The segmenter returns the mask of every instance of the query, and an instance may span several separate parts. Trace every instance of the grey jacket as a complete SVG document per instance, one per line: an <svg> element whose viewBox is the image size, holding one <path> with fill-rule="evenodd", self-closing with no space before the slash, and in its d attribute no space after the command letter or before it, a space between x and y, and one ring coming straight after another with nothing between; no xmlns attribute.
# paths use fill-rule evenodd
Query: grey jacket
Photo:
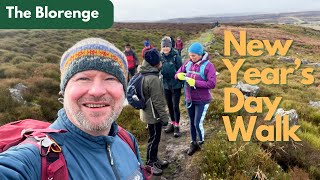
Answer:
<svg viewBox="0 0 320 180"><path fill-rule="evenodd" d="M147 100L146 104L146 108L142 110L140 110L140 119L145 122L149 124L154 124L162 121L163 122L168 122L169 118L168 114L166 111L166 105L164 93L163 84L159 78L159 70L155 67L151 66L149 63L144 60L143 60L142 64L139 70L140 73L148 73L153 72L156 74L154 75L147 75L144 77L143 86L143 92L146 100Z"/></svg>

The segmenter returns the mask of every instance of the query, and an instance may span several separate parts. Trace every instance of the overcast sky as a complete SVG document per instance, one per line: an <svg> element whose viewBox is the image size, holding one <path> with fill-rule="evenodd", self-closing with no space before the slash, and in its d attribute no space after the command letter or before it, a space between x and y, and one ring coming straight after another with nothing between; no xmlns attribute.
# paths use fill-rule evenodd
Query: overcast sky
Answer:
<svg viewBox="0 0 320 180"><path fill-rule="evenodd" d="M116 22L123 21L152 21L176 18L193 17L197 16L229 14L232 13L269 13L292 12L314 10L320 11L320 0L112 0L114 7L114 19Z"/></svg>

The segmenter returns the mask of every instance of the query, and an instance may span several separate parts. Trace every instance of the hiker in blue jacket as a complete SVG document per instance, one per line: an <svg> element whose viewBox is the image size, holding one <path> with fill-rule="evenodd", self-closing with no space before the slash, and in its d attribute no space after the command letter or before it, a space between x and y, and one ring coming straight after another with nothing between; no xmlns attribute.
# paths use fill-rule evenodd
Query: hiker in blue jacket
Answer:
<svg viewBox="0 0 320 180"><path fill-rule="evenodd" d="M63 97L63 108L59 110L57 120L49 127L55 129L64 129L68 131L64 133L49 133L50 137L61 147L67 165L68 173L68 179L115 179L119 180L132 179L144 179L143 173L139 166L142 164L139 154L138 146L134 137L130 134L136 154L129 147L118 135L118 127L115 122L122 110L125 97L128 70L127 63L125 56L119 49L109 42L99 38L89 38L78 42L62 55L60 66L61 74L60 90ZM39 150L35 145L27 143L14 146L0 154L0 179L25 179L32 180L41 178L41 158Z"/></svg>
<svg viewBox="0 0 320 180"><path fill-rule="evenodd" d="M181 58L176 50L172 46L172 42L170 37L166 36L161 40L161 60L163 65L161 71L163 77L163 81L166 101L167 103L170 115L171 121L167 128L165 130L166 133L173 133L174 137L179 137L180 135L179 125L180 119L180 110L179 105L181 94L181 89L183 86L183 81L177 80L175 78L175 74L177 70L181 67L182 63Z"/></svg>

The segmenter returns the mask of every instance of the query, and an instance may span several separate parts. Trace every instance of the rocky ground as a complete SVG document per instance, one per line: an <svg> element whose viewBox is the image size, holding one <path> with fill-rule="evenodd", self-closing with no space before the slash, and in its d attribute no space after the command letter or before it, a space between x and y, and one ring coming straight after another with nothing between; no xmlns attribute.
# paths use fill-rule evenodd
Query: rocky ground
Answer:
<svg viewBox="0 0 320 180"><path fill-rule="evenodd" d="M188 150L190 143L189 125L188 118L186 117L182 117L180 121L180 126L181 136L177 138L173 137L173 133L168 134L163 131L163 132L159 148L159 156L164 159L168 160L170 164L169 166L164 172L162 179L174 179L178 180L193 179L192 176L192 172L188 171L189 168L190 170L190 166L192 159L192 155L191 157L187 155L186 151Z"/></svg>
<svg viewBox="0 0 320 180"><path fill-rule="evenodd" d="M198 151L192 156L187 155L187 151L189 148L191 139L189 129L189 120L186 111L182 110L180 122L180 128L181 136L177 138L173 136L173 132L168 134L162 131L162 135L161 140L159 147L159 157L166 160L170 163L168 167L164 170L164 174L160 177L154 177L153 180L183 180L200 179L199 174L196 167L191 166L195 164L194 162L197 157ZM204 124L205 132L205 139L210 136L215 132L216 122L213 124Z"/></svg>

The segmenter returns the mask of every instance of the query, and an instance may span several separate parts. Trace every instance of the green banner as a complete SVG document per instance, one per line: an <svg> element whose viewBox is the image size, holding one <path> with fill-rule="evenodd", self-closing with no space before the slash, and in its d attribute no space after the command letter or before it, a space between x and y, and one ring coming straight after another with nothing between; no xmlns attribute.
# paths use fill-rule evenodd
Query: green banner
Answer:
<svg viewBox="0 0 320 180"><path fill-rule="evenodd" d="M0 5L0 29L105 29L112 26L114 17L113 5L111 1L107 0L1 0Z"/></svg>

